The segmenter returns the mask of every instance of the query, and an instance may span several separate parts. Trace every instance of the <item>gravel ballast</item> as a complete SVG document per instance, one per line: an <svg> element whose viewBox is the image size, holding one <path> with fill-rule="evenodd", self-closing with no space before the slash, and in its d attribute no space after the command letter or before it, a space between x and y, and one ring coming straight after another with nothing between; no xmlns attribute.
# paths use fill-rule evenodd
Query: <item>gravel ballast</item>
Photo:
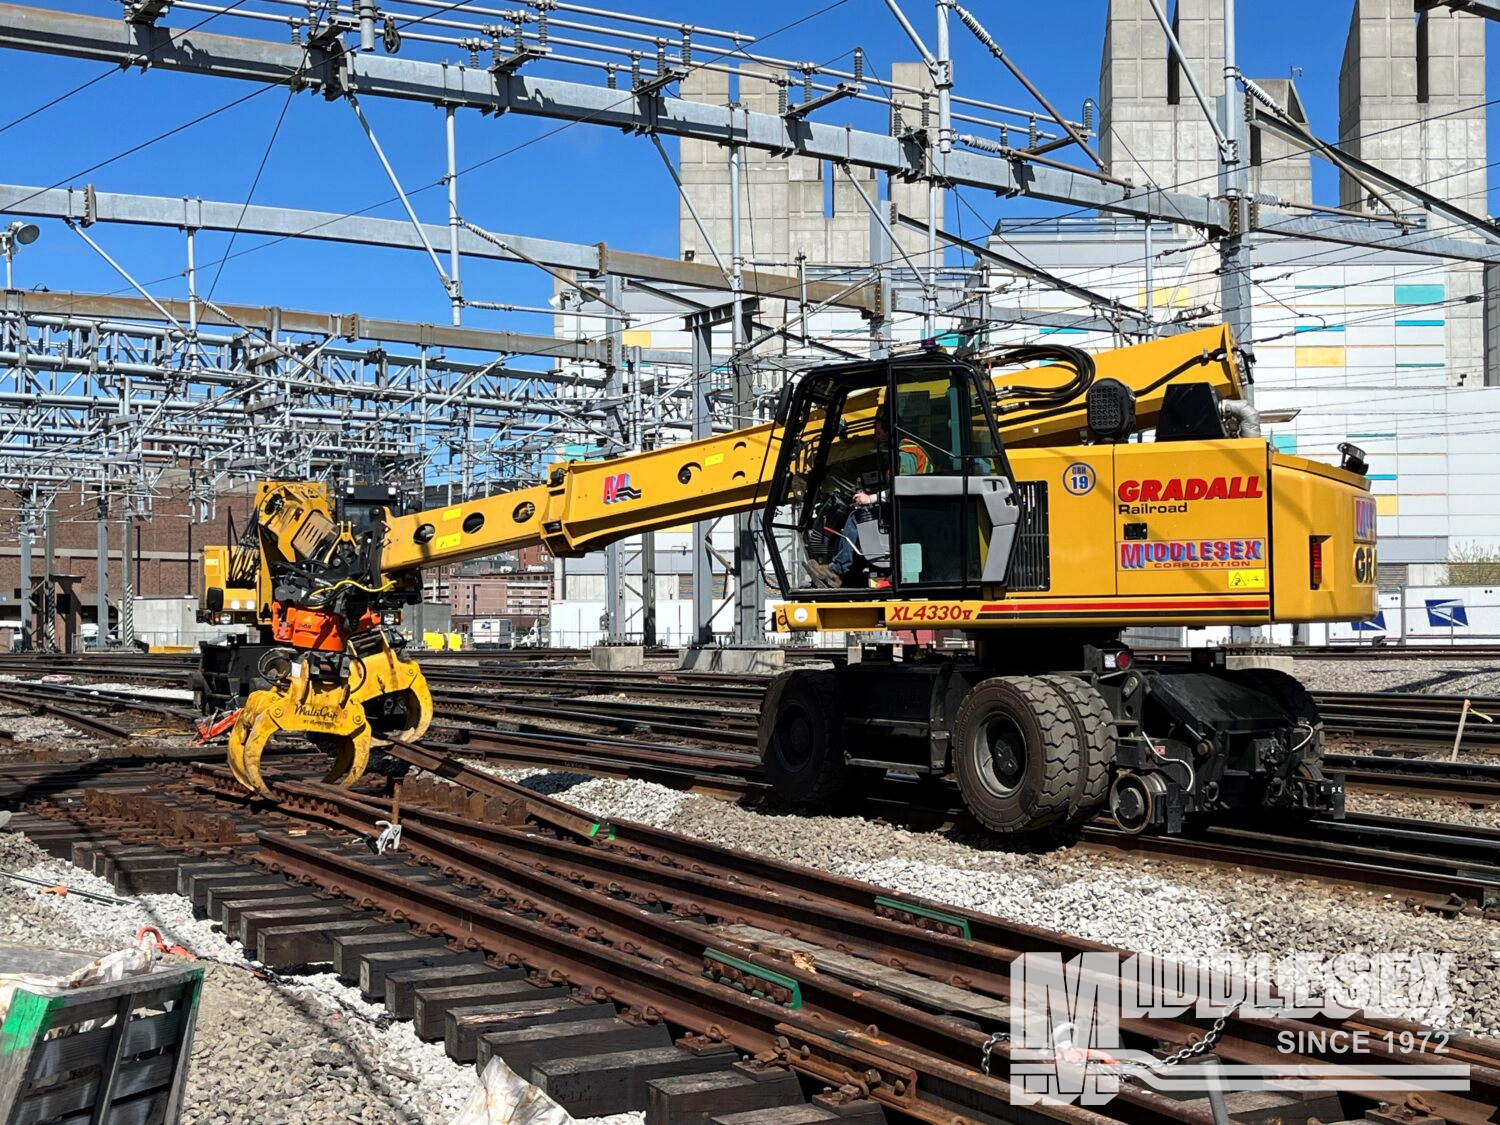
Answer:
<svg viewBox="0 0 1500 1125"><path fill-rule="evenodd" d="M1500 924L1473 917L1411 913L1400 898L1302 880L1105 854L1078 848L1036 853L1002 850L987 838L972 840L912 831L850 817L773 815L648 783L521 770L502 770L471 763L588 809L595 816L634 820L716 843L866 881L914 895L1143 952L1189 960L1227 954L1284 956L1302 951L1330 958L1347 953L1430 951L1453 955L1449 980L1455 1011L1442 1025L1488 1036L1500 1035ZM1405 1015L1427 1023L1428 1011L1411 1009Z"/></svg>
<svg viewBox="0 0 1500 1125"><path fill-rule="evenodd" d="M1492 660L1469 658L1359 658L1325 659L1298 657L1293 672L1310 690L1333 692L1373 692L1380 691L1426 693L1465 696L1500 696L1500 666Z"/></svg>

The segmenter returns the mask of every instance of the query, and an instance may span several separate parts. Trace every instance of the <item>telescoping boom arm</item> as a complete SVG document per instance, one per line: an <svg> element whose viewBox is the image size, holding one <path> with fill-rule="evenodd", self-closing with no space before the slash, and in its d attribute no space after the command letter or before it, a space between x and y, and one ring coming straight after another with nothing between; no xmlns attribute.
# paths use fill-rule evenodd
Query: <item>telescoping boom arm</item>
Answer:
<svg viewBox="0 0 1500 1125"><path fill-rule="evenodd" d="M379 554L379 569L386 575L541 544L557 557L576 557L632 535L759 509L766 501L781 436L775 423L765 423L724 434L602 461L575 461L553 465L546 484L390 519ZM1094 381L1115 379L1134 392L1137 426L1154 426L1170 385L1191 382L1206 384L1221 399L1237 400L1242 392L1241 378L1227 328L1219 326L1091 356ZM1056 391L1066 392L1080 374L1072 366L1054 365L992 371L1000 434L1007 450L1074 444L1087 423L1080 393L1058 403L1037 401ZM844 415L850 433L868 428L876 408L873 401ZM1009 398L1021 386L1028 392Z"/></svg>

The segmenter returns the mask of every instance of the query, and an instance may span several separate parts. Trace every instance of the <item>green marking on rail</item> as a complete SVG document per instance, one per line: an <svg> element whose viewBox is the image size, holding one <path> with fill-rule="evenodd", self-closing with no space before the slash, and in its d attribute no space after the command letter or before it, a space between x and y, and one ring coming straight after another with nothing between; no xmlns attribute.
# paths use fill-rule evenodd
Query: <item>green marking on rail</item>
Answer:
<svg viewBox="0 0 1500 1125"><path fill-rule="evenodd" d="M703 955L705 959L709 959L740 970L744 973L781 985L791 993L791 1000L780 1002L790 1009L799 1009L804 1005L799 982L793 978L711 948L705 948ZM719 978L712 968L705 966L702 975L710 979L714 979L758 998L776 1002L762 991L746 989L744 985Z"/></svg>
<svg viewBox="0 0 1500 1125"><path fill-rule="evenodd" d="M589 830L588 834L590 838L597 838L599 833L603 828L607 827L608 831L604 838L607 841L613 841L616 837L615 827L612 823L608 823L596 821L592 825Z"/></svg>
<svg viewBox="0 0 1500 1125"><path fill-rule="evenodd" d="M876 905L898 910L953 926L959 930L962 938L966 940L972 940L969 922L964 918L942 912L906 901L878 895L875 899Z"/></svg>
<svg viewBox="0 0 1500 1125"><path fill-rule="evenodd" d="M29 1049L36 1040L44 1025L50 1012L62 1002L62 998L48 998L18 989L14 994L12 1002L3 1024L0 1028L0 1056L8 1055L17 1051Z"/></svg>

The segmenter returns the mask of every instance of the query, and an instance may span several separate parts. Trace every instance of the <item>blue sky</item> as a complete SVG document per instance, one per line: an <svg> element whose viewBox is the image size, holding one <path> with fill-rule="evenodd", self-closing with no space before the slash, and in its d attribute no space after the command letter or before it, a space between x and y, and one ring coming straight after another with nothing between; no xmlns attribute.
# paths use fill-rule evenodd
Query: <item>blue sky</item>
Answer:
<svg viewBox="0 0 1500 1125"><path fill-rule="evenodd" d="M0 134L7 182L35 185L94 183L99 189L244 201L264 157L255 203L333 211L358 210L391 198L390 187L348 106L274 87L173 137L84 175L88 167L256 90L251 84L163 73L122 72L93 63L16 52L0 53L4 97L0 127L108 70L107 76L77 95ZM599 127L459 115L460 167L488 163L460 178L464 216L491 229L670 255L676 251L676 193L650 142ZM289 242L257 250L261 238L242 236L217 281L215 300L446 322L448 304L424 255ZM1241 67L1253 77L1280 77L1299 67L1298 85L1317 133L1337 137L1337 72L1353 0L1240 0ZM1096 96L1106 0L1061 0L1045 5L971 0L971 6L1009 53L1065 113L1077 114L1085 97ZM782 57L824 62L862 45L876 74L914 54L881 0L846 0L834 9L764 40L755 49ZM444 221L442 117L434 108L369 99L363 104L420 214L427 221ZM115 292L125 285L79 238L60 224L47 223L44 238L17 256L17 285ZM762 35L818 10L831 0L764 0L755 6L706 0L616 0L629 11ZM98 226L91 233L156 295L183 295L183 237L173 232ZM1027 95L954 21L957 88L968 95L1030 108ZM528 266L467 265L464 288L472 298L540 304L550 292L550 279ZM1039 215L1060 210L1024 200L1003 203L966 190L969 209L948 208L972 236L983 217ZM213 281L228 235L202 235L198 248L205 291ZM538 317L468 311L465 323L546 331ZM283 33L221 16L204 30L265 36ZM75 0L49 5L118 19L118 3ZM931 6L909 0L903 6L925 36L931 32ZM165 22L183 28L205 14L178 9ZM852 111L833 106L819 119L841 124ZM538 71L583 80L586 72L569 68ZM1332 175L1320 180L1320 202L1331 202ZM400 218L400 208L390 203L370 213ZM409 42L402 53L424 54L424 46ZM267 143L286 112L268 157Z"/></svg>

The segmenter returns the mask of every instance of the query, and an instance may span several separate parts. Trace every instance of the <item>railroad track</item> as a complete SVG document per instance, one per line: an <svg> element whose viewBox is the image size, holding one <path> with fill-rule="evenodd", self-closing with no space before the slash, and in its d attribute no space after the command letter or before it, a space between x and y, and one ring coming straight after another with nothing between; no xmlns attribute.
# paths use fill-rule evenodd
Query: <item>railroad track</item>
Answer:
<svg viewBox="0 0 1500 1125"><path fill-rule="evenodd" d="M1457 800L1480 805L1500 805L1500 763L1478 763L1465 760L1453 761L1413 758L1390 754L1364 755L1325 753L1325 765L1331 770L1343 773L1348 787L1370 791Z"/></svg>
<svg viewBox="0 0 1500 1125"><path fill-rule="evenodd" d="M328 963L460 1061L530 1057L548 1087L587 1098L566 1080L580 1068L518 1044L551 1037L570 1043L594 1078L629 1065L717 1084L725 1101L785 1071L841 1091L848 1111L869 1100L902 1120L941 1122L1211 1120L1208 1098L1169 1096L1131 1080L1105 1105L1027 1107L1009 1084L1010 981L1003 968L1021 952L1110 953L1108 947L623 821L608 822L474 770L427 748L399 745L393 752L415 768L401 791L401 850L374 855L368 845L392 813L389 799L369 790L351 792L310 781L286 758L272 780L277 805L250 800L222 768L132 762L32 800L17 822L55 854L86 862L125 891L181 889L271 968ZM1500 1102L1500 1042L1460 1038L1440 1057L1422 1045L1407 1055L1379 1046L1411 1025L1360 1018L1333 1023L1371 1037L1379 1061L1397 1067L1396 1093L1364 1094L1331 1082L1316 1094L1268 1090L1258 1105L1284 1120L1348 1120L1381 1102L1402 1105L1402 1070L1412 1064L1463 1061L1472 1065L1469 1091L1421 1094L1434 1113L1453 1121L1486 1121ZM1285 1071L1342 1061L1328 1046L1330 1021L1256 1021L1231 1013L1212 1051L1224 1063L1266 1065ZM1159 1055L1203 1041L1209 1021L1186 1015L1120 1021L1125 1048ZM1305 1031L1297 1052L1277 1050L1276 1034ZM593 1101L567 1106L592 1115L627 1108ZM523 1008L548 1022L524 1028L514 1018Z"/></svg>
<svg viewBox="0 0 1500 1125"><path fill-rule="evenodd" d="M1439 745L1451 747L1454 743L1465 698L1460 696L1419 693L1371 693L1313 692L1327 731L1346 734L1363 739L1386 739L1399 744L1421 746ZM1469 697L1471 709L1492 717L1493 722L1471 715L1464 729L1462 745L1469 749L1500 752L1500 697Z"/></svg>
<svg viewBox="0 0 1500 1125"><path fill-rule="evenodd" d="M520 768L557 769L649 781L727 799L758 798L769 795L756 752L756 715L752 709L713 709L754 703L763 685L720 676L593 672L579 668L543 677L524 667L513 672L461 669L454 680L436 670L437 718L428 740L462 754ZM1215 828L1171 840L1140 840L1094 825L1085 832L1088 845L1279 873L1294 870L1311 877L1403 894L1435 909L1495 907L1500 877L1500 841L1476 829L1393 821L1354 840L1351 818L1335 829L1315 823L1274 831ZM1500 798L1500 768L1334 755L1328 765L1349 769L1352 786L1373 790L1489 802ZM862 786L852 809L916 827L964 821L962 805L944 786L921 786L890 778ZM13 690L34 701L56 695L73 715L86 705L131 705L127 691L100 691L75 684L0 685L0 697ZM107 736L126 742L130 729L115 725ZM160 703L134 702L138 708L160 712Z"/></svg>

